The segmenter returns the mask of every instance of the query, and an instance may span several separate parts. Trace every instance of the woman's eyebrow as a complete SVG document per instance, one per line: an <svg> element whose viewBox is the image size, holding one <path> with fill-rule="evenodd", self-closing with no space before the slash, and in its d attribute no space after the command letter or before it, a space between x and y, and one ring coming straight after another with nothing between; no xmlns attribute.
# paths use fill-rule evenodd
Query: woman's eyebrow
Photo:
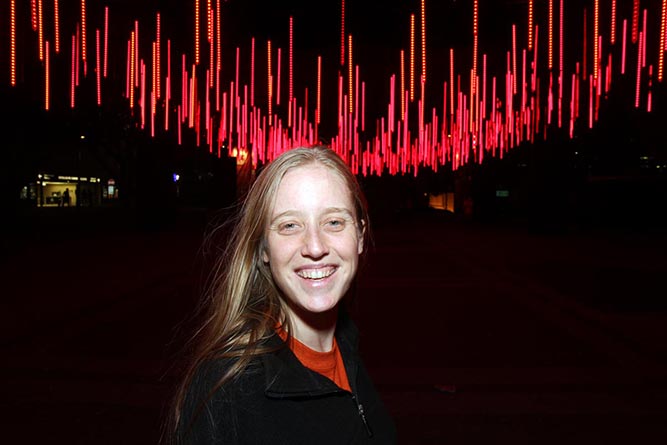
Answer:
<svg viewBox="0 0 667 445"><path fill-rule="evenodd" d="M270 221L270 225L272 225L278 220L285 217L301 216L302 212L298 210L287 210L272 217ZM334 213L343 213L350 217L354 217L352 211L347 208L343 207L329 207L324 209L323 214L328 215Z"/></svg>

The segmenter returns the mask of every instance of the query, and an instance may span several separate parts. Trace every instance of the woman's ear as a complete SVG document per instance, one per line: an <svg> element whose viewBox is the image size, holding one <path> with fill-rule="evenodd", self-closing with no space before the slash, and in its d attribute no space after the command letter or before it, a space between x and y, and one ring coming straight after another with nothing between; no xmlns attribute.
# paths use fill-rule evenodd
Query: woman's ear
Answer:
<svg viewBox="0 0 667 445"><path fill-rule="evenodd" d="M366 223L363 219L359 222L361 222L361 229L358 238L358 254L362 254L364 249L364 243L366 228Z"/></svg>
<svg viewBox="0 0 667 445"><path fill-rule="evenodd" d="M268 254L266 250L266 248L262 248L261 256L264 263L267 264L269 263L269 258Z"/></svg>

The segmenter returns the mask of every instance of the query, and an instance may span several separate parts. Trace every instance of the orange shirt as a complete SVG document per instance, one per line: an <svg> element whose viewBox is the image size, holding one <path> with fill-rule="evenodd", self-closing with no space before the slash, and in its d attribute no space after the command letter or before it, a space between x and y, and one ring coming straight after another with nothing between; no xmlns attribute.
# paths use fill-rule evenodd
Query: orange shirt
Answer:
<svg viewBox="0 0 667 445"><path fill-rule="evenodd" d="M323 375L333 381L340 388L351 392L351 390L340 351L335 338L333 340L333 346L330 352L321 352L313 350L292 336L289 343L289 347L302 364L308 368ZM287 333L281 329L277 329L277 333L285 342L287 338Z"/></svg>

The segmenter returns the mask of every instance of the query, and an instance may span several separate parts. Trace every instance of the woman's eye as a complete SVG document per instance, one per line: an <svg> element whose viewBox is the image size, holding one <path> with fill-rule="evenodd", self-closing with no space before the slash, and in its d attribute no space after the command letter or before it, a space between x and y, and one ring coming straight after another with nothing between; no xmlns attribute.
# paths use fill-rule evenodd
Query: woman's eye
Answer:
<svg viewBox="0 0 667 445"><path fill-rule="evenodd" d="M345 221L341 219L333 219L326 222L326 226L331 230L338 231L343 230L345 227Z"/></svg>
<svg viewBox="0 0 667 445"><path fill-rule="evenodd" d="M287 222L279 225L279 228L280 232L287 232L287 233L296 231L298 228L298 224L293 222Z"/></svg>

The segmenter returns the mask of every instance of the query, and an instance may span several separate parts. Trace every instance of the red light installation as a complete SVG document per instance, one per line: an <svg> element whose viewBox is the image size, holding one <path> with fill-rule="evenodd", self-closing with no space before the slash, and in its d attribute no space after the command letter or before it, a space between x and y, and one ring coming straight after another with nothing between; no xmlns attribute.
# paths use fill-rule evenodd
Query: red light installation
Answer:
<svg viewBox="0 0 667 445"><path fill-rule="evenodd" d="M102 102L101 97L101 65L100 61L101 57L100 30L96 28L96 79L97 101L97 105L101 106Z"/></svg>
<svg viewBox="0 0 667 445"><path fill-rule="evenodd" d="M632 22L631 35L631 41L634 45L638 42L639 22L639 18L640 0L633 0Z"/></svg>
<svg viewBox="0 0 667 445"><path fill-rule="evenodd" d="M221 50L222 46L221 41L221 26L222 22L221 19L220 0L216 0L216 26L215 24L216 32L216 98L216 111L219 111L220 107L220 76L222 68L221 57L222 53Z"/></svg>
<svg viewBox="0 0 667 445"><path fill-rule="evenodd" d="M31 23L33 31L37 31L38 29L37 5L37 0L31 0Z"/></svg>
<svg viewBox="0 0 667 445"><path fill-rule="evenodd" d="M636 77L635 100L635 108L639 108L640 104L640 91L641 79L642 57L641 55L643 43L643 33L640 31L638 35L638 43L637 64Z"/></svg>
<svg viewBox="0 0 667 445"><path fill-rule="evenodd" d="M559 77L558 110L558 128L562 128L562 110L563 112L562 103L563 98L564 76L564 5L563 7L564 0L560 0L559 15Z"/></svg>
<svg viewBox="0 0 667 445"><path fill-rule="evenodd" d="M659 38L658 53L658 74L657 76L658 82L662 82L663 78L664 66L664 61L665 53L667 50L667 0L663 0L661 10L661 25Z"/></svg>
<svg viewBox="0 0 667 445"><path fill-rule="evenodd" d="M279 106L280 104L280 95L281 73L281 60L282 56L281 51L281 47L277 48L276 63L276 74L277 72L276 81L276 105ZM291 126L291 120L292 119L288 118L288 126ZM289 103L288 106L292 106ZM289 115L291 118L291 113Z"/></svg>
<svg viewBox="0 0 667 445"><path fill-rule="evenodd" d="M439 107L426 110L425 91L426 73L425 2L421 1L421 91L414 105L415 14L411 15L409 50L409 74L405 50L388 60L400 63L400 116L399 112L396 67L389 77L389 97L380 116L369 121L377 125L366 130L365 82L360 77L362 66L354 61L351 35L341 42L342 66L349 57L346 73L338 67L338 113L330 115L338 121L338 132L331 136L332 145L357 172L365 174L414 173L425 166L437 170L442 163L457 168L468 162L482 162L485 156L501 156L523 142L532 141L541 133L545 138L554 121L553 110L558 108L558 128L566 118L572 138L576 122L584 119L590 128L597 120L598 110L610 91L616 76L625 74L626 59L637 63L635 104L643 110L653 110L654 89L664 87L660 84L665 48L664 13L666 0L662 0L661 22L646 20L649 12L656 18L657 7L644 8L642 24L637 10L623 19L622 45L617 48L612 43L602 56L603 43L615 40L616 2L595 2L591 35L585 9L583 23L577 20L571 35L582 35L583 51L572 51L572 74L564 68L564 0L559 0L558 29L555 23L555 2L549 0L548 11L531 10L529 16L547 22L547 46L538 47L538 23L529 25L531 51L517 46L516 32L526 23L513 24L511 47L507 51L505 76L495 77L484 53L482 73L478 73L479 55L479 23L473 19L474 44L472 61L454 64L454 48L450 48L450 66ZM318 139L322 115L322 88L327 88L322 70L322 55L317 55L317 89L315 107L308 106L309 85L305 87L304 101L298 101L293 94L294 22L290 17L290 97L287 106L273 109L274 101L280 105L282 60L279 55L277 81L273 77L270 42L267 49L268 112L254 103L254 37L251 42L249 90L240 74L241 49L237 47L235 66L222 73L221 52L220 0L207 0L207 28L210 62L202 69L190 59L191 71L186 71L186 53L181 54L184 69L176 75L182 91L181 102L171 111L171 45L167 43L167 74L162 88L161 13L156 14L156 34L149 65L140 56L140 48L148 48L149 42L140 41L138 20L127 41L125 92L133 114L143 126L150 117L151 135L155 134L154 119L158 108L164 111L164 126L167 131L171 112L175 113L179 128L173 132L180 144L204 142L212 153L220 153L220 147L225 138L241 150L243 145L252 142L252 163L265 161L295 144ZM62 17L54 22L54 27L73 22L70 104L71 108L97 93L97 105L101 106L101 88L108 62L115 63L113 52L108 51L108 6L101 15L87 9L82 0L81 19L71 20ZM80 70L86 68L84 53L86 30L89 24L96 30L96 82L82 83L82 98L75 102ZM11 0L10 5L10 53L10 85L17 84L16 38L20 24L16 22L16 0ZM48 85L57 78L58 63L53 63L56 36L47 25L48 45ZM628 46L628 22L636 16L637 44ZM35 30L40 31L40 1L31 2ZM220 78L235 72L236 76L227 89L221 86ZM605 30L600 24L600 17L611 17L612 24ZM654 34L659 37L657 58L651 44ZM49 96L48 108L57 108L57 98ZM341 0L341 31L344 31L344 4ZM611 69L614 57L620 57L620 68ZM558 44L558 69L554 65L554 51ZM525 7L548 9L533 1ZM474 17L478 18L479 3L474 1ZM140 110L135 108L134 93L138 93ZM591 71L587 72L588 54L592 55ZM41 95L41 88L25 88L27 92L36 91ZM537 56L549 68L543 72ZM570 97L570 104L563 106L563 97ZM363 40L355 42L359 54ZM486 90L490 85L492 93L488 101ZM521 57L521 68L517 69L517 57ZM54 20L58 2L54 0ZM554 37L557 28L559 33L557 44ZM206 87L198 92L200 82ZM213 94L217 101L213 111Z"/></svg>
<svg viewBox="0 0 667 445"><path fill-rule="evenodd" d="M60 54L60 25L59 8L59 4L58 0L54 0L54 50L56 54Z"/></svg>
<svg viewBox="0 0 667 445"><path fill-rule="evenodd" d="M135 88L139 88L140 84L141 75L140 70L141 65L140 61L139 30L139 24L136 19L134 22L135 35L134 44L134 64L136 72L134 74L134 78L135 82L134 84Z"/></svg>
<svg viewBox="0 0 667 445"><path fill-rule="evenodd" d="M81 59L83 63L84 71L84 76L86 72L87 50L87 38L86 25L87 27L86 20L86 0L81 0Z"/></svg>
<svg viewBox="0 0 667 445"><path fill-rule="evenodd" d="M290 16L289 23L289 88L288 105L290 108L293 100L293 17Z"/></svg>
<svg viewBox="0 0 667 445"><path fill-rule="evenodd" d="M48 39L45 43L45 88L44 86L45 94L45 110L49 111L50 107L50 71L49 48L49 42Z"/></svg>
<svg viewBox="0 0 667 445"><path fill-rule="evenodd" d="M512 24L512 68L511 72L512 80L512 94L516 94L517 92L516 77L517 79L517 66L516 57L517 51L516 47L517 43L516 36L516 24Z"/></svg>
<svg viewBox="0 0 667 445"><path fill-rule="evenodd" d="M16 0L11 0L10 5L10 84L12 87L16 86Z"/></svg>
<svg viewBox="0 0 667 445"><path fill-rule="evenodd" d="M135 31L132 31L130 41L130 61L131 59L130 68L129 97L130 101L129 104L131 111L134 107L134 92L136 84L135 83L135 75L136 71L135 64L136 57L135 52L136 48L135 37Z"/></svg>
<svg viewBox="0 0 667 445"><path fill-rule="evenodd" d="M255 41L254 36L251 40L251 49L250 80L250 95L251 107L255 107L254 98L254 83L255 61Z"/></svg>
<svg viewBox="0 0 667 445"><path fill-rule="evenodd" d="M472 62L473 66L472 71L472 79L476 79L477 75L478 46L478 0L474 0L473 9L473 58ZM472 88L472 92L474 93L474 80L471 84Z"/></svg>
<svg viewBox="0 0 667 445"><path fill-rule="evenodd" d="M551 71L553 68L553 34L554 30L553 9L553 0L549 0L548 5L548 69ZM528 50L532 49L530 44Z"/></svg>
<svg viewBox="0 0 667 445"><path fill-rule="evenodd" d="M404 96L405 92L405 67L404 54L404 50L400 50L400 83L401 105L401 118L405 112L405 100Z"/></svg>
<svg viewBox="0 0 667 445"><path fill-rule="evenodd" d="M533 0L528 0L528 21L527 25L528 33L528 50L532 50L533 46ZM550 0L549 3L549 14L550 16L552 6ZM549 25L550 30L552 25Z"/></svg>
<svg viewBox="0 0 667 445"><path fill-rule="evenodd" d="M613 45L616 43L616 21L617 11L616 0L611 0L611 12L610 17L611 15L610 32L610 44Z"/></svg>
<svg viewBox="0 0 667 445"><path fill-rule="evenodd" d="M272 78L271 65L272 67L271 58L271 42L270 39L267 43L267 79L268 101L268 107L269 125L272 121L272 97L273 93L272 86L272 82L273 82Z"/></svg>
<svg viewBox="0 0 667 445"><path fill-rule="evenodd" d="M70 95L70 106L73 110L75 107L75 90L76 78L75 74L76 68L76 39L75 35L72 35L72 47L71 70Z"/></svg>
<svg viewBox="0 0 667 445"><path fill-rule="evenodd" d="M213 17L214 13L213 9L210 9L208 14L209 18L209 22L211 26L209 30L209 66L208 73L209 84L209 88L213 88L215 79L214 73L215 59L215 45L212 25L213 23Z"/></svg>
<svg viewBox="0 0 667 445"><path fill-rule="evenodd" d="M200 60L199 35L199 11L200 9L199 0L194 0L194 31L195 29L194 36L194 47L195 65L198 65Z"/></svg>
<svg viewBox="0 0 667 445"><path fill-rule="evenodd" d="M42 61L44 60L44 51L43 28L43 23L42 4L42 0L37 0L37 12L38 36L39 56L39 60Z"/></svg>
<svg viewBox="0 0 667 445"><path fill-rule="evenodd" d="M322 66L322 57L318 55L317 72L317 88L316 111L316 124L320 125L321 119L321 88Z"/></svg>
<svg viewBox="0 0 667 445"><path fill-rule="evenodd" d="M104 54L103 73L103 77L106 78L107 76L108 52L108 40L109 18L109 8L105 6L104 23Z"/></svg>
<svg viewBox="0 0 667 445"><path fill-rule="evenodd" d="M623 20L622 35L622 50L621 55L622 53L621 66L621 74L625 74L626 56L626 48L627 44L626 40L627 36L627 20Z"/></svg>
<svg viewBox="0 0 667 445"><path fill-rule="evenodd" d="M153 87L155 92L156 99L159 99L161 96L161 53L160 55L161 47L161 25L160 14L159 11L156 15L156 39L155 44L156 48L155 67L155 82Z"/></svg>
<svg viewBox="0 0 667 445"><path fill-rule="evenodd" d="M165 111L164 115L165 123L165 131L169 131L169 115L170 107L169 105L171 97L171 41L169 38L167 41L167 75L165 79Z"/></svg>
<svg viewBox="0 0 667 445"><path fill-rule="evenodd" d="M597 84L598 77L599 65L600 60L598 40L599 40L599 0L594 0L594 15L593 22L594 20L593 37L592 41L593 43L593 77Z"/></svg>
<svg viewBox="0 0 667 445"><path fill-rule="evenodd" d="M422 54L422 74L421 78L422 86L422 91L425 87L426 79L426 17L425 0L421 0L421 32Z"/></svg>
<svg viewBox="0 0 667 445"><path fill-rule="evenodd" d="M410 21L410 78L410 102L414 102L414 84L415 46L415 35L414 37L415 29L415 18L414 14L411 14Z"/></svg>
<svg viewBox="0 0 667 445"><path fill-rule="evenodd" d="M352 35L350 34L348 37L348 88L349 110L349 113L353 113L353 59Z"/></svg>

